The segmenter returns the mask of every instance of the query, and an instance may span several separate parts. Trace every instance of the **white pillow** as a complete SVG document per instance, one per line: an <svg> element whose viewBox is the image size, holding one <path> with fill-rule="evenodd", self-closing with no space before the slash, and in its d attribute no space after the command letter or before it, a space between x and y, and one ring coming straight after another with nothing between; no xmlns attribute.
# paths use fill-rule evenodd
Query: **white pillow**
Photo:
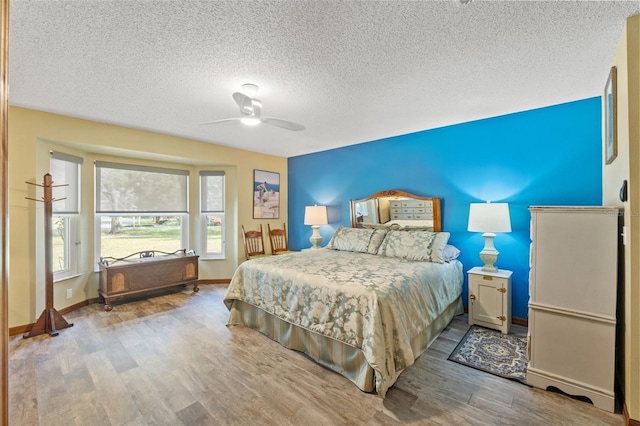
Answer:
<svg viewBox="0 0 640 426"><path fill-rule="evenodd" d="M443 256L445 262L450 262L458 258L460 254L460 250L456 247L452 245L448 244L444 247Z"/></svg>

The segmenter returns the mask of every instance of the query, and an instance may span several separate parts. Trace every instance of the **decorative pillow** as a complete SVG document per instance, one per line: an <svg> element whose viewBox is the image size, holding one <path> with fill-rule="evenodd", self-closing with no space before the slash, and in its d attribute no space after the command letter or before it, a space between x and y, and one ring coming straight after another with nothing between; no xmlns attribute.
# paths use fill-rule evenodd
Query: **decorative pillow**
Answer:
<svg viewBox="0 0 640 426"><path fill-rule="evenodd" d="M460 250L456 247L452 245L448 244L444 247L443 256L445 262L450 262L458 258L460 254Z"/></svg>
<svg viewBox="0 0 640 426"><path fill-rule="evenodd" d="M358 227L368 229L382 229L386 230L395 229L401 229L400 225L396 224L389 224L389 222L388 222L384 224L358 224Z"/></svg>
<svg viewBox="0 0 640 426"><path fill-rule="evenodd" d="M382 243L385 237L388 232L388 229L375 229L371 237L369 244L367 248L367 252L371 254L377 254L380 246Z"/></svg>
<svg viewBox="0 0 640 426"><path fill-rule="evenodd" d="M435 232L420 230L393 230L388 232L377 253L382 256L401 258L409 260L424 261L439 263L445 263L444 250L450 236L449 232Z"/></svg>
<svg viewBox="0 0 640 426"><path fill-rule="evenodd" d="M433 226L405 226L401 228L391 228L393 229L397 229L403 231L426 231L435 232Z"/></svg>
<svg viewBox="0 0 640 426"><path fill-rule="evenodd" d="M355 228L339 227L334 233L326 248L337 250L376 254L380 245L384 239L387 232L385 229L375 229Z"/></svg>

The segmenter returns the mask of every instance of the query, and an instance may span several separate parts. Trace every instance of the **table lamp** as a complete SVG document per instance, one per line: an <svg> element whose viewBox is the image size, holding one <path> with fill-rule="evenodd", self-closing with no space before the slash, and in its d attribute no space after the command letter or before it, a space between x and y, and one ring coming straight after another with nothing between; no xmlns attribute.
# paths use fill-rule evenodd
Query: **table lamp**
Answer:
<svg viewBox="0 0 640 426"><path fill-rule="evenodd" d="M312 234L310 238L311 246L312 249L319 249L322 241L322 237L319 233L320 225L328 224L326 206L321 206L316 205L312 206L306 206L305 208L304 225L310 225L312 229Z"/></svg>
<svg viewBox="0 0 640 426"><path fill-rule="evenodd" d="M486 264L482 267L482 271L495 272L498 270L494 265L497 260L499 254L494 245L495 232L511 232L511 227L508 203L488 203L471 203L469 212L468 231L473 232L483 232L485 243L483 250L480 253L480 258Z"/></svg>

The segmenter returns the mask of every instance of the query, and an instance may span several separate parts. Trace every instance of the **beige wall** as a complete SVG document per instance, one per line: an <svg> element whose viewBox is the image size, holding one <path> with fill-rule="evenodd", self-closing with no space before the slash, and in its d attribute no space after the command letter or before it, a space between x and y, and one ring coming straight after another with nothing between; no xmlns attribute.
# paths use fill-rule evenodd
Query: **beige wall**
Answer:
<svg viewBox="0 0 640 426"><path fill-rule="evenodd" d="M190 187L197 192L199 170L215 168L226 171L226 260L200 260L200 279L229 279L244 255L238 230L242 224L249 228L257 228L259 223L276 225L287 221L287 158L266 155L217 145L15 107L9 109L9 289L9 326L14 327L33 323L44 308L44 248L42 244L44 221L44 210L42 204L25 198L41 198L42 191L26 182L42 183L43 175L48 172L49 150L55 150L83 157L81 223L81 276L54 283L54 305L57 310L98 296L95 268L93 200L93 160L120 161L136 164L186 169L190 170ZM253 220L253 169L267 170L280 173L281 195L279 220ZM198 249L199 238L197 214L190 214L190 248ZM190 212L198 212L199 199L192 196L190 200ZM66 300L67 288L73 288L73 299Z"/></svg>
<svg viewBox="0 0 640 426"><path fill-rule="evenodd" d="M640 420L640 264L640 185L640 14L628 19L616 50L613 63L616 67L618 80L617 105L618 157L609 165L603 166L603 204L624 207L624 223L626 236L623 299L624 319L622 351L622 365L618 365L618 375L623 383L626 405L631 419ZM628 202L621 202L619 198L620 187L625 178L628 182Z"/></svg>

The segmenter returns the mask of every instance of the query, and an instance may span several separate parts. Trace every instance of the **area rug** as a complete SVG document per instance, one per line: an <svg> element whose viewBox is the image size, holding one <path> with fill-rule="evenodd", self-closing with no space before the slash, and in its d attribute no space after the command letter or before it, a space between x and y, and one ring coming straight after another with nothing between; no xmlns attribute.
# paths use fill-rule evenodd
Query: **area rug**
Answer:
<svg viewBox="0 0 640 426"><path fill-rule="evenodd" d="M510 334L505 335L497 331L473 325L467 332L448 359L455 362L480 370L505 378L515 380L526 384L526 368L527 364L526 351L526 337Z"/></svg>

